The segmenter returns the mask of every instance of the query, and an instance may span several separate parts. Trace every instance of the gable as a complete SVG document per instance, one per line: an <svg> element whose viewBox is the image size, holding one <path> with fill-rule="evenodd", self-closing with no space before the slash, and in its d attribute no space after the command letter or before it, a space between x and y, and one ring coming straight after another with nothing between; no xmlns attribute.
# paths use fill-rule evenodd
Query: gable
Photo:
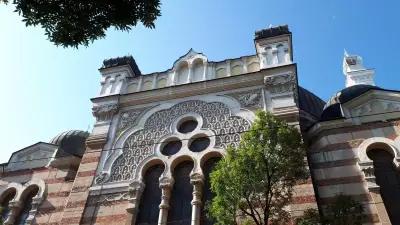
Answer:
<svg viewBox="0 0 400 225"><path fill-rule="evenodd" d="M379 121L391 119L400 118L400 93L395 91L381 90L371 90L352 100L342 105L343 111L346 118L358 119L363 122Z"/></svg>
<svg viewBox="0 0 400 225"><path fill-rule="evenodd" d="M34 168L43 167L47 165L51 161L54 154L58 147L58 146L46 143L40 142L39 143L32 145L13 153L8 163L7 168L8 171L15 170L30 169Z"/></svg>

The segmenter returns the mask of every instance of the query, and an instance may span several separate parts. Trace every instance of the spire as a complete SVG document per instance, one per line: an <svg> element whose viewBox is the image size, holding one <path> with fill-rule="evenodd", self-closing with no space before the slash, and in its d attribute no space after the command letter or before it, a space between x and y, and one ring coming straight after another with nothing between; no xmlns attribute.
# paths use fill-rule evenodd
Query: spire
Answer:
<svg viewBox="0 0 400 225"><path fill-rule="evenodd" d="M375 87L374 78L373 80L375 71L372 69L367 69L364 67L362 57L355 55L348 54L346 50L344 50L343 67L343 72L346 77L346 87L348 87L361 84L370 85L374 85Z"/></svg>

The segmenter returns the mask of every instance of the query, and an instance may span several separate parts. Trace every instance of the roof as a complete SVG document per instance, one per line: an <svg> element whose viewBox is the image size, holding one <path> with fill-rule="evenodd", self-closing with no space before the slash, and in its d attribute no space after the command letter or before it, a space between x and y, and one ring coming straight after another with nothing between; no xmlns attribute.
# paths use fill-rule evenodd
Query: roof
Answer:
<svg viewBox="0 0 400 225"><path fill-rule="evenodd" d="M298 86L298 100L299 108L302 112L306 112L306 114L300 113L300 126L302 131L306 131L307 130L318 121L323 110L325 103L324 101L314 94L306 89L302 88L303 87Z"/></svg>
<svg viewBox="0 0 400 225"><path fill-rule="evenodd" d="M280 25L282 26L278 26L265 29L260 30L255 32L255 40L264 38L268 38L277 36L287 34L291 34L291 32L289 30L288 25Z"/></svg>
<svg viewBox="0 0 400 225"><path fill-rule="evenodd" d="M320 121L325 121L337 119L344 118L341 105L345 103L371 90L386 90L376 86L360 84L361 85L356 85L345 88L338 92L332 97L331 98L324 107L324 109L321 116Z"/></svg>
<svg viewBox="0 0 400 225"><path fill-rule="evenodd" d="M320 117L324 107L325 103L324 101L314 94L306 89L299 86L299 108L309 113L317 118L319 118Z"/></svg>
<svg viewBox="0 0 400 225"><path fill-rule="evenodd" d="M131 68L135 75L136 76L140 76L141 74L141 72L134 59L132 56L124 56L122 57L112 58L104 60L103 63L102 67L99 69L105 69L120 66L127 65Z"/></svg>
<svg viewBox="0 0 400 225"><path fill-rule="evenodd" d="M85 150L85 143L86 139L89 135L89 133L84 131L78 130L70 130L61 133L56 136L50 140L51 145L52 144L60 146L58 147L63 151L58 151L56 157L70 155L79 156L77 157L82 157Z"/></svg>

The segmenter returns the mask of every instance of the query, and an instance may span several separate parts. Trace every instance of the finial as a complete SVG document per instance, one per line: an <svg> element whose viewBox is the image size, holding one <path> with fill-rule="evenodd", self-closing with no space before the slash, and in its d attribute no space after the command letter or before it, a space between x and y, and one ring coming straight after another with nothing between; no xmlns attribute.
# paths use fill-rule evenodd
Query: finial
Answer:
<svg viewBox="0 0 400 225"><path fill-rule="evenodd" d="M346 57L350 56L349 55L346 49L344 47L344 56Z"/></svg>

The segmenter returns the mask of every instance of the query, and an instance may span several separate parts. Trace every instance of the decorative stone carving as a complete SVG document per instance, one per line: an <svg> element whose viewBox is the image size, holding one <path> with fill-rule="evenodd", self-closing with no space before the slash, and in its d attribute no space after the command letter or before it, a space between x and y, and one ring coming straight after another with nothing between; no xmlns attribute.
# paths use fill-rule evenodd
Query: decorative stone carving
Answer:
<svg viewBox="0 0 400 225"><path fill-rule="evenodd" d="M242 107L248 107L261 108L262 106L262 92L261 94L262 89L255 89L247 91L232 93L226 95L231 96L233 97L239 101Z"/></svg>
<svg viewBox="0 0 400 225"><path fill-rule="evenodd" d="M95 181L96 184L101 184L105 182L108 178L108 176L109 174L105 172L102 172L96 176Z"/></svg>
<svg viewBox="0 0 400 225"><path fill-rule="evenodd" d="M379 185L376 182L376 178L374 173L373 162L371 161L367 161L369 162L359 162L359 163L361 170L364 174L365 179L369 190L377 190L379 189Z"/></svg>
<svg viewBox="0 0 400 225"><path fill-rule="evenodd" d="M31 205L31 210L29 212L28 218L26 219L26 223L24 224L32 224L35 218L35 216L37 212L38 208L40 204L43 200L43 198L41 197L33 197Z"/></svg>
<svg viewBox="0 0 400 225"><path fill-rule="evenodd" d="M202 187L204 183L204 178L201 174L195 173L190 176L190 182L193 186L193 196L192 205L200 205L201 203Z"/></svg>
<svg viewBox="0 0 400 225"><path fill-rule="evenodd" d="M361 116L378 114L383 113L398 111L400 110L400 103L398 102L387 101L381 100L371 100L364 104L355 108L351 109L351 112L352 116Z"/></svg>
<svg viewBox="0 0 400 225"><path fill-rule="evenodd" d="M10 212L7 219L4 222L5 225L13 225L16 219L16 217L22 206L22 205L21 201L14 200L9 202L9 206Z"/></svg>
<svg viewBox="0 0 400 225"><path fill-rule="evenodd" d="M108 121L111 120L113 115L118 112L119 108L118 103L109 103L107 104L95 106L92 109L92 113L96 118L98 122Z"/></svg>
<svg viewBox="0 0 400 225"><path fill-rule="evenodd" d="M296 78L294 74L291 74L287 73L289 74L284 74L264 77L264 83L268 90L273 94L279 94L289 92L293 92L293 91L296 87Z"/></svg>
<svg viewBox="0 0 400 225"><path fill-rule="evenodd" d="M366 177L370 177L374 176L374 168L372 167L367 167L361 170L364 172L364 173Z"/></svg>
<svg viewBox="0 0 400 225"><path fill-rule="evenodd" d="M250 123L246 120L240 117L232 115L230 109L224 104L220 102L213 102L209 103L198 100L192 100L176 104L168 109L161 110L156 112L148 118L144 124L144 129L139 130L129 136L123 146L123 153L115 161L112 166L109 182L113 182L133 179L136 169L141 162L154 154L155 145L159 142L162 137L170 133L170 126L175 120L183 115L190 113L195 113L200 115L203 119L203 129L208 129L215 133L215 148L225 148L229 145L237 146L240 141L240 134L244 132L250 128Z"/></svg>
<svg viewBox="0 0 400 225"><path fill-rule="evenodd" d="M141 114L149 108L142 108L140 109L136 109L124 112L122 112L120 120L118 125L118 129L117 134L120 134L128 128L135 126L137 122L137 120Z"/></svg>
<svg viewBox="0 0 400 225"><path fill-rule="evenodd" d="M120 201L128 200L130 199L130 195L129 192L118 192L120 193L115 193L102 195L97 199L97 203L101 205L109 205L113 203L111 202Z"/></svg>

